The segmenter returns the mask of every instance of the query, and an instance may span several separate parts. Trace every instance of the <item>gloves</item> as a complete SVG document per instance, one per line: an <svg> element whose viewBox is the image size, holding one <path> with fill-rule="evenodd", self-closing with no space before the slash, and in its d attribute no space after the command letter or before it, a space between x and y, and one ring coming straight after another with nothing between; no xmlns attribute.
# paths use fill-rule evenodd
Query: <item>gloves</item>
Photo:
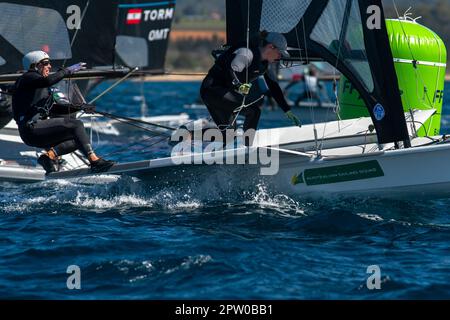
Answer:
<svg viewBox="0 0 450 320"><path fill-rule="evenodd" d="M81 108L85 113L95 113L95 109L96 109L95 105L91 104L83 104Z"/></svg>
<svg viewBox="0 0 450 320"><path fill-rule="evenodd" d="M238 92L243 95L248 95L252 86L252 84L248 83L243 83L245 84L240 84L238 88Z"/></svg>
<svg viewBox="0 0 450 320"><path fill-rule="evenodd" d="M68 70L70 74L72 74L81 70L86 69L86 63L82 62L80 62L78 63L73 65L66 68L67 72Z"/></svg>
<svg viewBox="0 0 450 320"><path fill-rule="evenodd" d="M285 113L285 114L287 118L293 122L295 126L301 127L301 123L297 116L293 115L295 114L290 110Z"/></svg>

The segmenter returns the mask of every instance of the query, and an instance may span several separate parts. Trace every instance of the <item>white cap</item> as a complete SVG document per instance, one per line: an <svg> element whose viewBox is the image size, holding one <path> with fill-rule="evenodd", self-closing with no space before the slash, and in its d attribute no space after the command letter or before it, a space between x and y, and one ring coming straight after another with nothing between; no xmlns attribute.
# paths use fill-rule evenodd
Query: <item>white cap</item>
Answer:
<svg viewBox="0 0 450 320"><path fill-rule="evenodd" d="M45 59L50 59L49 55L46 52L42 51L33 51L28 53L24 56L22 61L24 70L29 70L31 65L36 64Z"/></svg>
<svg viewBox="0 0 450 320"><path fill-rule="evenodd" d="M273 32L269 32L266 37L265 41L272 44L279 50L283 57L287 58L290 57L290 56L287 50L287 41L285 37L281 33Z"/></svg>

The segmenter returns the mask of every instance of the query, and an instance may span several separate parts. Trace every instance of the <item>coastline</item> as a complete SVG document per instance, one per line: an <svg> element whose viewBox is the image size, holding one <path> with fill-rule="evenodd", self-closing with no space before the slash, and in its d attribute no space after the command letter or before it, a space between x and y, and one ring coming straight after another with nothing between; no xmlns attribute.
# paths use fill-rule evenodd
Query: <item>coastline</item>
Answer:
<svg viewBox="0 0 450 320"><path fill-rule="evenodd" d="M180 74L162 75L148 76L144 77L144 81L149 82L189 82L202 81L206 75L206 73L194 73L190 74L188 73L184 74ZM136 78L135 81L140 81L143 79L139 78Z"/></svg>
<svg viewBox="0 0 450 320"><path fill-rule="evenodd" d="M192 75L188 72L184 73L186 74L176 74L164 75L146 76L143 81L150 82L187 82L202 81L203 79L206 75L206 73L198 73L192 72ZM445 79L445 81L450 81L450 74L446 74ZM134 80L136 81L141 81L141 78L137 79Z"/></svg>

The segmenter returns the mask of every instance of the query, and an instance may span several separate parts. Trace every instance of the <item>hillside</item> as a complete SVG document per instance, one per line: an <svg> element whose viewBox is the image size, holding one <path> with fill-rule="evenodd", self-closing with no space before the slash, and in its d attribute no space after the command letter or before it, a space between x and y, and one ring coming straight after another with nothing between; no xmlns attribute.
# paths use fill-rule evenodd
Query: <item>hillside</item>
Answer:
<svg viewBox="0 0 450 320"><path fill-rule="evenodd" d="M225 0L178 0L176 6L173 30L167 58L167 67L172 70L185 70L206 71L213 62L209 52L224 43L225 31ZM412 17L416 17L423 16L418 21L436 32L450 49L450 0L427 0L427 2L420 0L396 0L394 1L401 16L411 6ZM393 6L394 0L384 0L383 1L387 18L396 18L397 16Z"/></svg>

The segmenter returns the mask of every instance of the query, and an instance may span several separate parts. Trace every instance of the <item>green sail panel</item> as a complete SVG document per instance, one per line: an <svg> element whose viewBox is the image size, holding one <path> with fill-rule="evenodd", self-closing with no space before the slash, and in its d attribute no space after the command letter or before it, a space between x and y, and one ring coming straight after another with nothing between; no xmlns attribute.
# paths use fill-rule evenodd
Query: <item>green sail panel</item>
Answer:
<svg viewBox="0 0 450 320"><path fill-rule="evenodd" d="M435 32L415 22L409 21L387 19L386 23L390 44L394 59L394 63L401 93L402 102L404 110L415 109L425 110L430 109L437 109L436 114L430 119L425 124L418 132L419 136L439 135L445 79L447 52L444 42ZM370 116L363 100L347 78L342 77L339 86L340 118L347 119Z"/></svg>

